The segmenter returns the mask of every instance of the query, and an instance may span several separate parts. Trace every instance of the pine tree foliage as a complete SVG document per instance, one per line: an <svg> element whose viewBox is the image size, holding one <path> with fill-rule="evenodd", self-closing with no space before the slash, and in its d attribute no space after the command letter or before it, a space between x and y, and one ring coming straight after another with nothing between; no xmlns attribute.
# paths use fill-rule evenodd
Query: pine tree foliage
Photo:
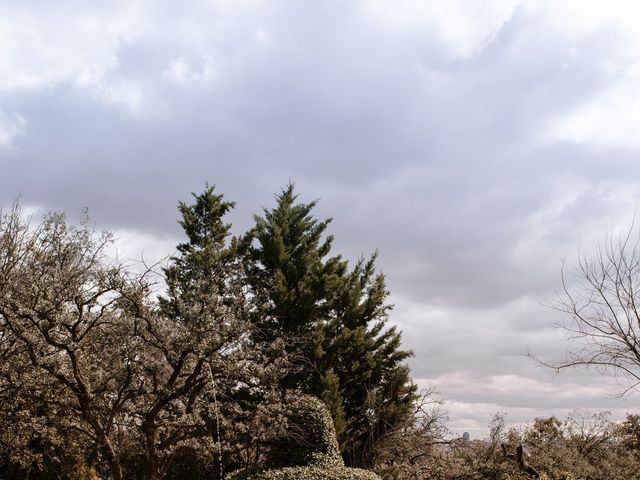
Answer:
<svg viewBox="0 0 640 480"><path fill-rule="evenodd" d="M293 191L293 184L289 186L276 196L277 206L272 210L263 210L264 217L255 215L255 226L241 241L249 282L256 297L265 308L261 314L254 316L253 321L257 328L257 339L267 343L279 339L286 339L288 353L297 360L297 367L285 378L283 388L301 388L306 392L320 380L317 361L324 353L321 348L322 329L318 328L327 317L329 310L326 297L328 279L343 274L346 265L338 256L323 262L331 247L332 237L322 238L330 220L318 221L309 214L316 203L296 204L296 196Z"/></svg>
<svg viewBox="0 0 640 480"><path fill-rule="evenodd" d="M269 417L268 413L273 402L272 387L278 384L281 371L286 367L286 358L280 347L281 341L257 346L251 339L252 325L248 318L250 313L258 315L260 310L247 292L244 266L237 255L236 240L230 237L231 224L225 223L224 218L234 206L233 202L226 201L222 194L216 194L213 186L207 185L202 193L193 195L193 204L181 202L179 208L182 218L179 222L188 239L177 246L178 253L164 270L167 287L167 295L159 298L160 310L175 323L188 325L191 333L189 345L203 345L204 349L197 352L211 369L212 378L204 374L203 379L210 408L202 413L211 433L219 431L225 442L227 468L242 465L248 461L260 461L264 437L269 435L263 422ZM210 381L215 379L219 414L222 418L221 425L213 412Z"/></svg>
<svg viewBox="0 0 640 480"><path fill-rule="evenodd" d="M255 226L243 240L248 260L247 267L255 293L268 305L268 316L255 320L265 340L286 336L302 337L310 335L313 323L321 318L321 309L318 304L324 297L324 288L323 281L335 262L328 262L326 266L321 262L330 250L333 239L331 235L323 240L323 234L331 220L317 221L310 214L316 203L300 204L295 203L297 197L293 192L293 185L290 185L276 197L277 205L273 210L264 209L264 217L254 216ZM302 322L298 319L313 320Z"/></svg>
<svg viewBox="0 0 640 480"><path fill-rule="evenodd" d="M167 286L167 296L160 299L161 308L168 317L180 322L205 325L203 337L214 344L207 361L213 370L218 392L219 410L223 422L218 426L225 441L226 469L259 463L268 449L268 438L276 433L276 413L280 400L277 394L283 373L288 367L287 355L283 350L284 342L280 339L258 343L253 340L255 328L249 316L262 317L262 308L248 292L245 264L238 255L237 240L230 235L231 225L223 220L234 206L208 184L201 194L193 194L193 204L179 203L182 218L180 223L188 239L177 246L178 253L164 270ZM217 420L209 416L206 421L216 425Z"/></svg>
<svg viewBox="0 0 640 480"><path fill-rule="evenodd" d="M343 453L349 465L368 466L372 464L375 444L404 423L413 412L413 403L416 398L416 388L411 381L405 361L412 353L401 349L401 336L394 326L390 328L386 324L391 306L386 303L388 293L384 276L375 272L376 253L367 260L361 259L343 280L341 287L337 291L332 321L328 327L326 346L326 361L330 363L341 384L342 404L346 421Z"/></svg>
<svg viewBox="0 0 640 480"><path fill-rule="evenodd" d="M202 303L202 294L214 292L221 302L230 294L232 281L238 281L238 266L234 264L233 249L226 244L231 225L224 223L223 218L234 206L233 202L224 201L223 195L214 193L214 187L207 185L202 194L192 194L195 202L191 205L184 202L179 202L179 208L182 218L179 222L187 237L188 241L177 245L179 255L171 257L171 264L163 269L168 289L167 295L159 300L165 311L175 316L184 315L180 310L180 303ZM197 309L193 313L200 314Z"/></svg>
<svg viewBox="0 0 640 480"><path fill-rule="evenodd" d="M255 226L242 240L249 281L255 293L267 307L265 316L253 318L263 340L270 341L279 337L286 338L297 367L286 379L285 387L320 396L330 408L347 463L352 466L366 466L371 464L375 443L411 415L416 389L410 380L408 368L403 362L412 354L401 349L400 333L386 325L391 306L387 302L388 293L384 275L376 273L375 264L377 254L357 262L353 268L340 256L330 256L333 237L324 234L331 220L318 221L311 213L317 202L299 203L290 183L277 197L274 209L264 209L262 216L255 216Z"/></svg>

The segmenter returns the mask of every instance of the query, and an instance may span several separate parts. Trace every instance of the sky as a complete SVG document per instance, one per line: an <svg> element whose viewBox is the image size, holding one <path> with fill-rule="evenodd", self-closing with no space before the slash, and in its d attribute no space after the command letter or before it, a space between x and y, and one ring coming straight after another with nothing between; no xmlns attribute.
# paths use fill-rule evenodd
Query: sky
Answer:
<svg viewBox="0 0 640 480"><path fill-rule="evenodd" d="M105 2L6 0L0 3L0 205L9 205L19 195L24 206L37 214L64 210L72 221L85 206L98 227L114 231L122 254L155 260L172 253L180 237L176 205L209 182L238 205L230 217L238 234L250 227L252 214L274 204L273 194L293 180L303 202L318 199L317 217L330 217L335 250L353 260L379 249L378 266L387 276L394 309L390 321L402 328L404 345L416 353L410 364L416 383L435 386L445 402L452 434L484 437L491 414L504 411L512 425L546 415L564 416L574 408L611 410L613 419L640 408L640 394L615 399L617 382L594 371L565 371L558 374L530 360L527 351L547 360L562 357L568 341L555 326L559 313L548 306L561 286L561 264L570 272L580 251L588 252L604 234L629 228L640 201L640 4L634 1L536 0L433 0L291 1L223 0L180 2L137 0Z"/></svg>

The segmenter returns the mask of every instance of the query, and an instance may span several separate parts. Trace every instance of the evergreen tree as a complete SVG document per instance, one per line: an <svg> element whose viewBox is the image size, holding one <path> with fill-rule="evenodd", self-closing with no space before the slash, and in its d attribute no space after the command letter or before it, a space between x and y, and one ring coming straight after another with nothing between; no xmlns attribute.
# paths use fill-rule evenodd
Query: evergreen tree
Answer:
<svg viewBox="0 0 640 480"><path fill-rule="evenodd" d="M346 422L342 454L349 465L370 467L373 463L375 447L378 441L407 422L413 412L413 404L416 399L416 387L411 381L405 361L413 353L401 349L401 334L395 327L388 328L386 324L392 306L386 303L389 294L384 275L375 273L376 253L367 260L360 259L350 273L344 276L333 301L333 320L328 335L326 362L330 363L340 380L343 406Z"/></svg>
<svg viewBox="0 0 640 480"><path fill-rule="evenodd" d="M262 216L255 215L255 226L241 241L248 279L256 297L266 306L266 313L253 318L261 341L270 342L281 337L287 339L288 353L296 367L286 376L282 386L286 389L294 388L321 397L331 411L345 459L350 466L371 466L375 444L383 436L405 422L411 414L416 389L410 380L408 369L404 362L412 353L401 350L399 332L386 326L390 306L384 276L375 272L375 254L368 260L360 260L351 271L347 262L339 256L330 256L333 237L324 235L330 220L318 221L311 213L317 202L299 203L290 183L276 198L276 205L272 210L264 209Z"/></svg>
<svg viewBox="0 0 640 480"><path fill-rule="evenodd" d="M283 338L287 340L287 352L297 365L283 381L284 388L300 388L307 392L320 381L318 366L318 360L324 356L322 349L323 323L329 311L326 290L329 278L345 274L347 264L338 257L323 261L330 250L333 237L322 238L330 220L320 221L313 218L310 213L316 203L296 204L296 196L293 192L293 185L289 185L282 193L276 196L277 204L273 210L264 209L264 217L254 216L255 226L241 241L246 263L246 270L253 293L265 310L253 318L257 340L268 343Z"/></svg>
<svg viewBox="0 0 640 480"><path fill-rule="evenodd" d="M215 188L207 184L204 193L193 195L195 202L191 205L181 201L178 208L183 218L179 222L187 238L187 242L178 244L177 249L179 254L171 258L171 262L164 270L168 290L166 298L160 298L161 305L165 312L176 318L185 316L186 312L197 315L202 312L202 299L212 300L211 294L215 294L216 301L224 299L229 293L230 280L237 279L237 269L232 265L236 258L232 248L227 246L227 238L230 232L231 225L223 222L223 218L236 204L224 200L223 195L215 194ZM201 304L201 309L192 307ZM188 305L192 308L183 308Z"/></svg>
<svg viewBox="0 0 640 480"><path fill-rule="evenodd" d="M261 463L269 450L271 436L277 433L277 425L272 413L277 411L281 400L278 386L288 368L287 356L282 351L282 341L256 342L253 333L255 328L249 317L263 318L262 308L256 297L249 294L244 262L238 254L237 239L230 236L231 225L223 220L235 204L224 199L223 195L215 193L214 187L208 185L201 194L193 194L193 204L180 202L179 207L182 218L179 223L186 234L187 241L177 246L178 253L164 271L168 288L166 298L160 298L161 309L168 318L202 327L192 329L194 336L200 338L215 354L206 361L211 365L216 382L218 416L209 411L205 419L212 432L219 432L223 441L225 469L243 468Z"/></svg>

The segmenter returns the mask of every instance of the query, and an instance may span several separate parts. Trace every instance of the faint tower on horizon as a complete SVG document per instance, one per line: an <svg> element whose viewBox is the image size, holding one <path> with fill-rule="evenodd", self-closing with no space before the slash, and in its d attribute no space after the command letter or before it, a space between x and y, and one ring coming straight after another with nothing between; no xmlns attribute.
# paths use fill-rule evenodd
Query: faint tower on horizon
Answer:
<svg viewBox="0 0 640 480"><path fill-rule="evenodd" d="M462 438L463 442L465 442L465 443L470 441L470 436L469 432L464 432Z"/></svg>

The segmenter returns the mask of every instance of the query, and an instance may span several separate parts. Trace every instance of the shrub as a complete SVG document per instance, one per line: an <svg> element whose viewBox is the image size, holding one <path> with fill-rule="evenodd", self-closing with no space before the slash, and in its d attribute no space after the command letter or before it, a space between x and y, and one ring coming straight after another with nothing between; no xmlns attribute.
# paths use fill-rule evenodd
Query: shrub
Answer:
<svg viewBox="0 0 640 480"><path fill-rule="evenodd" d="M360 469L344 467L345 466L323 467L307 466L305 467L287 467L278 469L266 470L242 470L234 472L227 477L227 480L381 480L375 473Z"/></svg>
<svg viewBox="0 0 640 480"><path fill-rule="evenodd" d="M287 419L286 434L275 442L269 466L277 468L282 467L309 466L320 467L339 467L344 465L339 449L332 419L328 410L322 401L315 397L306 395L292 396L288 399L285 415Z"/></svg>
<svg viewBox="0 0 640 480"><path fill-rule="evenodd" d="M317 398L306 395L289 397L285 410L287 425L285 434L275 442L269 464L270 469L266 467L239 470L228 475L227 480L381 480L375 473L364 470L345 467L339 449L332 419L328 410L323 402Z"/></svg>

